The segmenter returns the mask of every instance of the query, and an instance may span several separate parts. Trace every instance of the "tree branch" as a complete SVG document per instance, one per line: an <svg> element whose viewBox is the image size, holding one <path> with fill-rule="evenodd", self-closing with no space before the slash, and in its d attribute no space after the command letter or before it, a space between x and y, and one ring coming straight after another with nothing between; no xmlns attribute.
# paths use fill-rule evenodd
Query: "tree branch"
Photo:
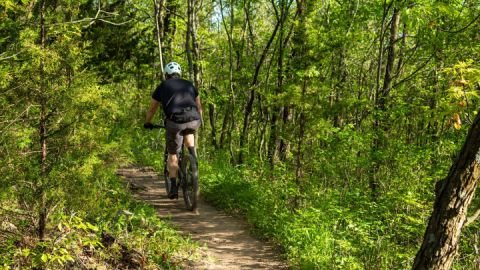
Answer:
<svg viewBox="0 0 480 270"><path fill-rule="evenodd" d="M474 214L472 216L468 217L467 218L466 223L465 221L464 227L471 225L480 215L480 208L478 208Z"/></svg>
<svg viewBox="0 0 480 270"><path fill-rule="evenodd" d="M391 87L389 88L394 88L403 83L411 79L427 65L431 60L434 56L434 54L432 54L421 66L409 75Z"/></svg>
<svg viewBox="0 0 480 270"><path fill-rule="evenodd" d="M446 30L439 28L437 29L443 32L455 34L461 32L465 30L478 20L480 18L480 14L476 17L470 22L465 26L457 30L452 31L448 30Z"/></svg>
<svg viewBox="0 0 480 270"><path fill-rule="evenodd" d="M7 60L12 58L20 54L22 52L17 52L19 53L13 54L13 55L1 58L0 57L0 61ZM2 53L0 56L4 54L6 53Z"/></svg>

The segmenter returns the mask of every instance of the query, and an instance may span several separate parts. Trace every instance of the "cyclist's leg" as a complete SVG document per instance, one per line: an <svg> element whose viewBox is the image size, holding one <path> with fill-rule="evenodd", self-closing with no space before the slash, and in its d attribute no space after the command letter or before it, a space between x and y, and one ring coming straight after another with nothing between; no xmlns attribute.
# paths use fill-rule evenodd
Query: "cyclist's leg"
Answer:
<svg viewBox="0 0 480 270"><path fill-rule="evenodd" d="M169 174L169 178L176 178L178 174L178 168L179 170L178 163L178 158L177 154L170 154L169 152L168 157L167 165Z"/></svg>
<svg viewBox="0 0 480 270"><path fill-rule="evenodd" d="M187 148L190 147L194 147L195 145L195 141L194 134L192 133L190 134L185 134L184 137L184 143Z"/></svg>
<svg viewBox="0 0 480 270"><path fill-rule="evenodd" d="M195 139L195 133L198 128L200 125L200 120L197 120L186 123L186 128L183 132L184 143L187 148L192 156L196 158Z"/></svg>

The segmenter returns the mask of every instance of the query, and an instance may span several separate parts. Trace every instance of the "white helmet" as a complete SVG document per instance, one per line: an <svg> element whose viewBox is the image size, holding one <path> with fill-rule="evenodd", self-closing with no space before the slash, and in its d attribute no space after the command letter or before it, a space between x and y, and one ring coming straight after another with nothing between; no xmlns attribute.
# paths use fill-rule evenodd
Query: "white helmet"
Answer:
<svg viewBox="0 0 480 270"><path fill-rule="evenodd" d="M180 75L181 75L181 69L180 65L176 62L171 62L167 64L166 65L164 69L164 73L171 75L171 74L176 73Z"/></svg>

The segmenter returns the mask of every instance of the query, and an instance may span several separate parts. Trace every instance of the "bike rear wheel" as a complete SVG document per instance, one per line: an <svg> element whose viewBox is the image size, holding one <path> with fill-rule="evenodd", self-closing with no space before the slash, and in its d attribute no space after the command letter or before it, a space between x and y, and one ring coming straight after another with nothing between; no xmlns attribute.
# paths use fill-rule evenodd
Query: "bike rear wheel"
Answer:
<svg viewBox="0 0 480 270"><path fill-rule="evenodd" d="M198 206L199 193L198 178L198 167L197 162L195 157L189 154L183 156L182 163L182 172L183 176L182 187L183 195L185 203L187 209L191 211L195 211Z"/></svg>

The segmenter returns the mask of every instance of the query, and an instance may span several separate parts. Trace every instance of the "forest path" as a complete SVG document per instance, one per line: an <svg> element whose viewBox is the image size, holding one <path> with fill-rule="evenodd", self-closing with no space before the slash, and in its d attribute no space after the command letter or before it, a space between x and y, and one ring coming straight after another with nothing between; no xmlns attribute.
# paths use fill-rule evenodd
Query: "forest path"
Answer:
<svg viewBox="0 0 480 270"><path fill-rule="evenodd" d="M155 207L159 216L166 220L184 235L190 235L192 239L207 246L201 261L189 266L183 266L187 269L288 269L287 264L279 258L278 253L272 245L255 239L249 233L247 224L242 220L228 215L200 200L197 214L186 210L180 192L178 200L169 200L166 195L163 178L159 178L157 174L152 168L139 166L130 166L118 170L118 174L124 177L130 184L136 198L146 202Z"/></svg>

